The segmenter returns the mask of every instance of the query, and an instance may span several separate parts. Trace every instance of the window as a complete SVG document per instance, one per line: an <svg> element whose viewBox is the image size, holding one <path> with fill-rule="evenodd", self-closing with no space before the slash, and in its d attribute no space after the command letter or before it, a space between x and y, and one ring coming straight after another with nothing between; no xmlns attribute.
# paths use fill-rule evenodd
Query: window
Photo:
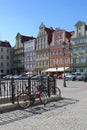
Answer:
<svg viewBox="0 0 87 130"><path fill-rule="evenodd" d="M57 41L56 39L55 44L54 46L58 46L58 39Z"/></svg>
<svg viewBox="0 0 87 130"><path fill-rule="evenodd" d="M1 59L3 59L3 55L1 55Z"/></svg>
<svg viewBox="0 0 87 130"><path fill-rule="evenodd" d="M85 51L87 54L87 48L86 46Z"/></svg>
<svg viewBox="0 0 87 130"><path fill-rule="evenodd" d="M87 55L86 57L86 63L87 61Z"/></svg>
<svg viewBox="0 0 87 130"><path fill-rule="evenodd" d="M4 73L4 70L2 68L1 73Z"/></svg>
<svg viewBox="0 0 87 130"><path fill-rule="evenodd" d="M42 54L42 57L44 57L44 51Z"/></svg>
<svg viewBox="0 0 87 130"><path fill-rule="evenodd" d="M42 45L42 49L44 49L44 42Z"/></svg>
<svg viewBox="0 0 87 130"><path fill-rule="evenodd" d="M62 49L62 54L66 53L65 52L65 48Z"/></svg>
<svg viewBox="0 0 87 130"><path fill-rule="evenodd" d="M79 25L78 30L81 30L81 27Z"/></svg>
<svg viewBox="0 0 87 130"><path fill-rule="evenodd" d="M44 66L44 61L42 61L42 66Z"/></svg>
<svg viewBox="0 0 87 130"><path fill-rule="evenodd" d="M48 57L48 52L46 52L46 57Z"/></svg>
<svg viewBox="0 0 87 130"><path fill-rule="evenodd" d="M30 61L32 61L32 57L30 57Z"/></svg>
<svg viewBox="0 0 87 130"><path fill-rule="evenodd" d="M3 48L1 48L1 52L3 52Z"/></svg>
<svg viewBox="0 0 87 130"><path fill-rule="evenodd" d="M37 54L36 57L37 58L40 56Z"/></svg>
<svg viewBox="0 0 87 130"><path fill-rule="evenodd" d="M7 66L9 66L9 63L7 63Z"/></svg>
<svg viewBox="0 0 87 130"><path fill-rule="evenodd" d="M79 59L79 63L82 63L83 61L83 57L80 57Z"/></svg>
<svg viewBox="0 0 87 130"><path fill-rule="evenodd" d="M1 67L3 67L3 62L1 62Z"/></svg>
<svg viewBox="0 0 87 130"><path fill-rule="evenodd" d="M39 63L39 66L41 66L41 60Z"/></svg>
<svg viewBox="0 0 87 130"><path fill-rule="evenodd" d="M60 59L58 59L58 64L60 64Z"/></svg>
<svg viewBox="0 0 87 130"><path fill-rule="evenodd" d="M41 43L39 46L39 49L41 49Z"/></svg>
<svg viewBox="0 0 87 130"><path fill-rule="evenodd" d="M55 35L55 39L58 39L58 33L53 34Z"/></svg>
<svg viewBox="0 0 87 130"><path fill-rule="evenodd" d="M64 63L65 58L62 58L62 63Z"/></svg>
<svg viewBox="0 0 87 130"><path fill-rule="evenodd" d="M6 70L7 74L9 74L9 70L8 69Z"/></svg>
<svg viewBox="0 0 87 130"><path fill-rule="evenodd" d="M53 59L53 63L56 64L56 59Z"/></svg>
<svg viewBox="0 0 87 130"><path fill-rule="evenodd" d="M51 51L51 55L53 55L53 51Z"/></svg>
<svg viewBox="0 0 87 130"><path fill-rule="evenodd" d="M72 52L74 54L76 54L76 49L73 49Z"/></svg>
<svg viewBox="0 0 87 130"><path fill-rule="evenodd" d="M30 52L30 56L33 56L33 52Z"/></svg>
<svg viewBox="0 0 87 130"><path fill-rule="evenodd" d="M75 44L85 43L86 41L86 39L84 38L80 39L77 39L72 42L75 42Z"/></svg>
<svg viewBox="0 0 87 130"><path fill-rule="evenodd" d="M82 34L80 31L78 34L79 38Z"/></svg>
<svg viewBox="0 0 87 130"><path fill-rule="evenodd" d="M73 58L73 63L76 63L76 58Z"/></svg>
<svg viewBox="0 0 87 130"><path fill-rule="evenodd" d="M65 62L68 63L68 58L67 59L66 57Z"/></svg>
<svg viewBox="0 0 87 130"><path fill-rule="evenodd" d="M53 64L53 58L51 61L51 64Z"/></svg>
<svg viewBox="0 0 87 130"><path fill-rule="evenodd" d="M60 40L60 44L64 43L62 42L64 41Z"/></svg>
<svg viewBox="0 0 87 130"><path fill-rule="evenodd" d="M61 52L60 49L59 51L58 49L58 56Z"/></svg>
<svg viewBox="0 0 87 130"><path fill-rule="evenodd" d="M63 37L63 33L61 31L60 36L61 39Z"/></svg>
<svg viewBox="0 0 87 130"><path fill-rule="evenodd" d="M7 56L7 59L9 59L9 56Z"/></svg>
<svg viewBox="0 0 87 130"><path fill-rule="evenodd" d="M48 61L46 61L46 65L48 65Z"/></svg>
<svg viewBox="0 0 87 130"><path fill-rule="evenodd" d="M79 48L79 53L82 53L82 48Z"/></svg>
<svg viewBox="0 0 87 130"><path fill-rule="evenodd" d="M56 51L54 51L54 55L56 55Z"/></svg>
<svg viewBox="0 0 87 130"><path fill-rule="evenodd" d="M66 48L65 52L68 53L68 48Z"/></svg>
<svg viewBox="0 0 87 130"><path fill-rule="evenodd" d="M7 52L9 52L9 49L7 49Z"/></svg>

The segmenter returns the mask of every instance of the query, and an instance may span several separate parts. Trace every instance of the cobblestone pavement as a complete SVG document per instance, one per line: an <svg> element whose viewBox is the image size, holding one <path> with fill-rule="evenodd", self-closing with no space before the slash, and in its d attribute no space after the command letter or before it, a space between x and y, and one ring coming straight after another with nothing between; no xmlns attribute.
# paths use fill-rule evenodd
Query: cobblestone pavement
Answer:
<svg viewBox="0 0 87 130"><path fill-rule="evenodd" d="M1 114L0 115L0 130L38 130L87 130L87 83L80 81L67 81L67 87L63 87L63 82L62 80L58 80L57 83L57 87L58 85L61 90L62 94L62 97L64 97L64 99L57 101L49 103L44 107L45 106L41 105L33 107L23 110L17 110Z"/></svg>

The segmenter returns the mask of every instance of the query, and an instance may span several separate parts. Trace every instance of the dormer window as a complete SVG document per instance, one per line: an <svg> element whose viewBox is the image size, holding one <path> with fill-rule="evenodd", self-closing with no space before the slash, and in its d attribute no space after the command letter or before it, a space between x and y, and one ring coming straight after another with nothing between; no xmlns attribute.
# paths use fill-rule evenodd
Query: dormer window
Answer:
<svg viewBox="0 0 87 130"><path fill-rule="evenodd" d="M78 34L79 38L82 34L80 31Z"/></svg>

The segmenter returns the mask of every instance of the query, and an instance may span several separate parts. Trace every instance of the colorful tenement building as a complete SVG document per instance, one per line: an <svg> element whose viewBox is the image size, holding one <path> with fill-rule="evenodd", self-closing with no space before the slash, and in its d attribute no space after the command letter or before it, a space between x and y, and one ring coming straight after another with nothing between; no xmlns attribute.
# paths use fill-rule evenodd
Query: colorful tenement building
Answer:
<svg viewBox="0 0 87 130"><path fill-rule="evenodd" d="M53 29L51 26L50 28L46 27L42 22L41 24L36 38L32 36L26 36L22 35L19 33L17 33L16 38L16 42L14 47L12 48L9 42L5 41L0 41L0 58L1 56L0 65L0 72L2 72L6 74L14 73L15 74L19 74L23 72L28 71L39 73L41 73L48 69L49 68L63 68L64 66L69 68L69 70L74 71L87 72L87 26L85 22L79 21L75 24L75 28L74 31L70 32L69 32L64 29L56 28L57 29ZM62 43L65 43L65 49L62 45Z"/></svg>

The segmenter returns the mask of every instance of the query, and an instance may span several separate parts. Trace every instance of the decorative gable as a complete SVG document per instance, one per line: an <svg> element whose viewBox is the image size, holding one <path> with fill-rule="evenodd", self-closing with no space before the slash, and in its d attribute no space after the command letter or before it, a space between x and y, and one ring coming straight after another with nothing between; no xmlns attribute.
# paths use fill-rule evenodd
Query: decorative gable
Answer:
<svg viewBox="0 0 87 130"><path fill-rule="evenodd" d="M85 36L86 34L86 30L87 28L85 22L79 21L75 24L75 30L72 36L72 38L80 38Z"/></svg>
<svg viewBox="0 0 87 130"><path fill-rule="evenodd" d="M14 48L16 49L23 48L23 43L30 40L35 39L34 37L25 36L20 34L21 33L17 33L16 38L16 43Z"/></svg>
<svg viewBox="0 0 87 130"><path fill-rule="evenodd" d="M79 21L75 24L76 27L80 26L85 25L85 22Z"/></svg>

